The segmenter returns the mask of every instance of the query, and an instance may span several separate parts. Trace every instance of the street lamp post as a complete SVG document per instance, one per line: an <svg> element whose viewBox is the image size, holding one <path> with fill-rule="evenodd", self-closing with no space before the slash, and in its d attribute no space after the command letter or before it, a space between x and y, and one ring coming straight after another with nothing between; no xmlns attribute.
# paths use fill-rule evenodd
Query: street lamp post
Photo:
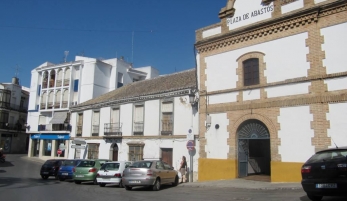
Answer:
<svg viewBox="0 0 347 201"><path fill-rule="evenodd" d="M191 104L192 108L191 128L191 135L194 136L194 135L193 128L193 123L194 109L198 109L197 104L198 104L195 92L197 91L194 89L192 89L189 95L189 103ZM192 182L193 182L193 161L194 149L189 149L190 161L189 177L189 181ZM194 138L195 137L192 137L193 139L188 139L190 140L194 140Z"/></svg>

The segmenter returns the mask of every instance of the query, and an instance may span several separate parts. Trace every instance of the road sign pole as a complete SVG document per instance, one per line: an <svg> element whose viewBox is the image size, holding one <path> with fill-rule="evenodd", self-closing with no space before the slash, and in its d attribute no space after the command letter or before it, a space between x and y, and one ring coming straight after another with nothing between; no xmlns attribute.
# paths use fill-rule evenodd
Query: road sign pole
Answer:
<svg viewBox="0 0 347 201"><path fill-rule="evenodd" d="M189 178L189 182L193 182L193 154L190 154L190 169ZM189 152L191 152L190 150Z"/></svg>

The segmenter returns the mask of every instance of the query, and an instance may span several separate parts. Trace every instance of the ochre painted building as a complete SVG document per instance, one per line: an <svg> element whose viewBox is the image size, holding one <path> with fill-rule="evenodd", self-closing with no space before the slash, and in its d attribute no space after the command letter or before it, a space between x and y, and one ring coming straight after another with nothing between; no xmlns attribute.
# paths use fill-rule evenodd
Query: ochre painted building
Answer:
<svg viewBox="0 0 347 201"><path fill-rule="evenodd" d="M198 177L200 181L239 178L255 174L268 175L272 182L299 182L301 178L300 170L303 163L316 151L331 147L347 145L347 59L345 51L347 44L347 0L253 0L249 1L229 0L219 13L220 22L196 31L197 66L200 98L199 107L199 131L200 153Z"/></svg>

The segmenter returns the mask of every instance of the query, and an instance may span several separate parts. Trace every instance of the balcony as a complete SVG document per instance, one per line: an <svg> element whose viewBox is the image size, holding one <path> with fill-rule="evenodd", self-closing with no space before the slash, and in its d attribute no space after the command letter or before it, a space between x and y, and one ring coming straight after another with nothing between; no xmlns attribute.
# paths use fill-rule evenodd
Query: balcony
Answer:
<svg viewBox="0 0 347 201"><path fill-rule="evenodd" d="M3 129L11 131L25 131L25 128L23 127L24 126L18 123L14 124L1 122L0 125L0 129Z"/></svg>
<svg viewBox="0 0 347 201"><path fill-rule="evenodd" d="M62 124L41 124L39 125L38 126L38 131L66 131L71 131L71 125L64 126L66 125Z"/></svg>
<svg viewBox="0 0 347 201"><path fill-rule="evenodd" d="M0 104L0 108L9 109L10 109L10 104L11 106L10 102L5 102L1 101Z"/></svg>
<svg viewBox="0 0 347 201"><path fill-rule="evenodd" d="M161 135L172 135L173 129L173 121L171 120L162 120L162 128Z"/></svg>
<svg viewBox="0 0 347 201"><path fill-rule="evenodd" d="M92 136L99 136L99 125L92 125Z"/></svg>
<svg viewBox="0 0 347 201"><path fill-rule="evenodd" d="M82 135L82 127L84 126L80 125L77 125L76 135L77 137L81 137Z"/></svg>
<svg viewBox="0 0 347 201"><path fill-rule="evenodd" d="M133 135L143 135L144 127L144 122L134 122L134 130Z"/></svg>
<svg viewBox="0 0 347 201"><path fill-rule="evenodd" d="M104 126L104 135L107 136L122 136L121 125L120 123L105 123Z"/></svg>
<svg viewBox="0 0 347 201"><path fill-rule="evenodd" d="M41 103L40 106L40 107L41 110L45 110L46 108L46 104L45 103Z"/></svg>

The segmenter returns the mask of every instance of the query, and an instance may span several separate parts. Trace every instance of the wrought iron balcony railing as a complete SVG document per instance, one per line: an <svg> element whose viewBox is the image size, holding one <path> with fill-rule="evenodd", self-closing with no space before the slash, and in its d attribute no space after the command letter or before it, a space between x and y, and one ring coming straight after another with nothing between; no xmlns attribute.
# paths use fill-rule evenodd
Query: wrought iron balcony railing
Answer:
<svg viewBox="0 0 347 201"><path fill-rule="evenodd" d="M92 136L99 136L99 127L101 126L97 125L92 125Z"/></svg>
<svg viewBox="0 0 347 201"><path fill-rule="evenodd" d="M143 135L144 127L144 122L134 122L134 130L133 134L136 135Z"/></svg>
<svg viewBox="0 0 347 201"><path fill-rule="evenodd" d="M172 135L173 129L173 121L171 120L162 120L162 127L161 134L164 135Z"/></svg>
<svg viewBox="0 0 347 201"><path fill-rule="evenodd" d="M119 122L117 123L105 123L104 126L104 135L109 136L122 136L121 125Z"/></svg>
<svg viewBox="0 0 347 201"><path fill-rule="evenodd" d="M71 125L64 126L66 125L63 124L42 124L38 125L38 131L71 131Z"/></svg>

